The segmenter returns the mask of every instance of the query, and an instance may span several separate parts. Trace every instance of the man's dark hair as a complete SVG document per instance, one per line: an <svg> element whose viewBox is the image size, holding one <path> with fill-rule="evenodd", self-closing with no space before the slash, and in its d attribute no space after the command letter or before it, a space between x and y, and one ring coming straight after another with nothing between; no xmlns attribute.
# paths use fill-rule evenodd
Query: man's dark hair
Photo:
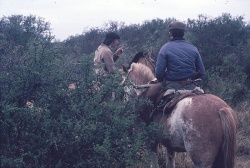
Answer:
<svg viewBox="0 0 250 168"><path fill-rule="evenodd" d="M180 29L170 29L169 32L171 33L174 38L183 38L184 36L184 30Z"/></svg>
<svg viewBox="0 0 250 168"><path fill-rule="evenodd" d="M108 46L116 39L120 39L120 36L117 34L113 32L108 32L110 33L107 33L105 38L103 42L104 44Z"/></svg>

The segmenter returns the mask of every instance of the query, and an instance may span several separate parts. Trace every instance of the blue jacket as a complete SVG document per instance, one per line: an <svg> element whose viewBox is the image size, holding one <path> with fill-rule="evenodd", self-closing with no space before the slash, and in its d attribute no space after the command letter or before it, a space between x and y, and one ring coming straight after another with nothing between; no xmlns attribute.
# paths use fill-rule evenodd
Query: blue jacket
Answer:
<svg viewBox="0 0 250 168"><path fill-rule="evenodd" d="M165 77L166 80L173 81L183 80L189 78L195 78L200 77L205 74L205 70L202 59L196 47L189 43L185 41L186 40L182 38L180 39L173 39L161 47L160 51L157 58L156 66L155 71L155 75L158 81L162 81ZM199 75L197 76L198 71Z"/></svg>

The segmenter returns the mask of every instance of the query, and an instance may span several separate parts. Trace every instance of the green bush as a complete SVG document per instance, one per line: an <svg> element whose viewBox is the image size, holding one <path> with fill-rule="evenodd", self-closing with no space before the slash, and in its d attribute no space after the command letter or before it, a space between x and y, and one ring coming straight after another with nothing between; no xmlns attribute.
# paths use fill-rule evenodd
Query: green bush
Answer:
<svg viewBox="0 0 250 168"><path fill-rule="evenodd" d="M157 126L147 126L142 122L138 122L138 114L135 113L135 101L123 101L123 86L120 85L120 77L114 75L104 81L98 92L93 85L95 78L93 71L92 55L83 57L83 58L73 72L71 77L55 75L51 76L46 74L54 72L47 72L54 69L54 61L58 63L58 60L45 59L44 55L39 55L44 58L45 69L34 66L33 74L37 75L37 79L28 78L26 73L21 73L28 68L22 64L18 76L19 76L4 95L2 103L1 124L2 132L1 141L4 145L1 149L1 167L124 167L129 166L133 167L143 161L142 160L140 153L148 150L148 144L156 138L157 131L150 131L152 129L157 130ZM50 85L42 85L36 90L35 94L24 89L28 82L27 88L33 85L38 79L41 84L48 83ZM67 87L71 80L75 82L77 80L76 89L68 89ZM111 100L112 91L116 93L117 99L116 101ZM28 107L25 103L32 100L33 107ZM18 99L23 103L15 103ZM2 80L8 81L8 78ZM145 160L146 154L143 155ZM6 93L12 93L11 95Z"/></svg>
<svg viewBox="0 0 250 168"><path fill-rule="evenodd" d="M153 50L153 58L155 58L161 46L168 40L165 28L173 19L147 21L141 25L120 26L113 21L107 30L93 29L79 36L72 37L64 42L52 42L53 38L50 33L49 23L45 22L41 19L34 16L25 17L18 15L2 18L0 22L0 92L1 156L1 167L117 167L147 167L150 153L148 149L162 133L157 125L152 124L148 125L140 121L137 111L141 103L146 103L142 100L130 97L130 101L123 101L124 91L120 84L121 78L118 73L102 80L102 86L97 85L93 67L93 58L94 46L98 46L106 31L113 30L120 32L123 42L126 46L124 56L119 59L117 63L118 69L120 64L128 64L137 51ZM201 52L207 71L203 84L205 91L219 96L232 106L244 109L242 105L250 99L249 87L249 47L250 31L249 26L244 23L242 17L234 18L226 14L212 20L200 15L198 20L188 20L188 27L186 38L198 47ZM243 141L239 145L238 151L240 155L249 154L248 128L249 108L237 113L240 120L240 129L238 139ZM69 89L68 86L74 82L76 89ZM116 96L115 101L111 100L113 91Z"/></svg>

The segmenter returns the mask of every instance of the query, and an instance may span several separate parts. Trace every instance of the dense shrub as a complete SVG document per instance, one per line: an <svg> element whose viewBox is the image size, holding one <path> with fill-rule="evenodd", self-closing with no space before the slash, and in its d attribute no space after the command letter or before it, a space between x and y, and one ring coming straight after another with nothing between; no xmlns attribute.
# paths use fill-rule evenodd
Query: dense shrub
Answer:
<svg viewBox="0 0 250 168"><path fill-rule="evenodd" d="M70 90L62 83L52 83L46 88L38 92L47 97L33 100L33 107L29 107L24 103L28 100L25 96L21 97L23 103L19 104L11 103L7 99L2 103L1 124L2 131L1 142L5 144L1 149L1 167L105 167L123 167L136 165L140 161L140 157L139 153L147 149L147 142L153 141L157 133L156 126L151 129L156 129L155 133L150 132L151 128L137 121L138 116L134 111L134 101L126 102L122 100L123 92L123 88L119 83L119 78L115 76L105 80L99 92L93 87L94 76L90 57L83 57L78 70L78 79L77 88ZM18 87L15 91L19 95L24 95L25 91L14 83L12 87ZM32 82L32 78L26 78L26 75L21 74L17 83L23 81L22 77L26 79L26 82ZM117 98L118 97L116 101L111 100L111 95L115 90ZM55 76L48 76L53 81ZM42 83L47 79L41 78Z"/></svg>
<svg viewBox="0 0 250 168"><path fill-rule="evenodd" d="M0 77L1 157L1 167L134 167L138 166L147 167L149 154L148 149L158 136L163 134L157 125L146 125L140 121L137 112L139 106L142 100L133 98L128 101L123 101L124 93L120 74L115 74L102 80L101 86L97 83L93 68L93 53L95 49L101 42L106 32L112 30L118 31L121 35L121 45L125 45L125 51L117 63L118 69L121 64L128 64L137 51L152 51L155 59L160 48L168 39L166 26L175 19L171 18L165 20L157 19L145 22L141 25L124 26L112 21L107 29L93 29L81 35L72 36L63 42L52 42L53 38L50 33L49 23L45 22L40 18L33 16L18 16L3 17L0 22ZM249 154L248 127L250 93L249 88L249 54L250 27L244 23L242 17L234 18L226 14L214 19L210 19L202 15L196 20L188 20L187 40L195 44L201 52L207 71L203 84L205 91L220 96L233 107L237 107L237 112L240 123L238 141L240 141L238 151L240 155ZM112 92L115 92L116 99L112 100ZM68 88L73 82L75 89Z"/></svg>

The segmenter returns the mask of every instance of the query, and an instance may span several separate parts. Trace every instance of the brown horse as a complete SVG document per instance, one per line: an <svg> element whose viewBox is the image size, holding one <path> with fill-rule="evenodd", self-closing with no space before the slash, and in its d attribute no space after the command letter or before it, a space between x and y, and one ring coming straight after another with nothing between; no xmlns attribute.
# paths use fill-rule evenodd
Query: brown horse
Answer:
<svg viewBox="0 0 250 168"><path fill-rule="evenodd" d="M175 168L175 152L187 152L196 168L233 168L235 159L236 137L236 132L238 121L235 112L221 99L215 95L207 94L202 94L200 95L192 95L181 100L175 105L170 114L165 114L161 112L150 114L151 110L145 105L140 110L140 115L145 122L153 121L160 124L165 132L164 136L158 138L158 142L164 145L167 149L167 167ZM146 70L145 65L132 63L131 68L128 72L128 79L137 84L145 84L149 82L153 72ZM147 95L151 95L153 94L148 92L155 92L156 85L153 85L140 94L143 98L148 98ZM156 164L150 166L157 166L157 159L155 154L152 163ZM154 103L158 96L151 96L150 101L151 99ZM156 150L156 147L152 150Z"/></svg>

